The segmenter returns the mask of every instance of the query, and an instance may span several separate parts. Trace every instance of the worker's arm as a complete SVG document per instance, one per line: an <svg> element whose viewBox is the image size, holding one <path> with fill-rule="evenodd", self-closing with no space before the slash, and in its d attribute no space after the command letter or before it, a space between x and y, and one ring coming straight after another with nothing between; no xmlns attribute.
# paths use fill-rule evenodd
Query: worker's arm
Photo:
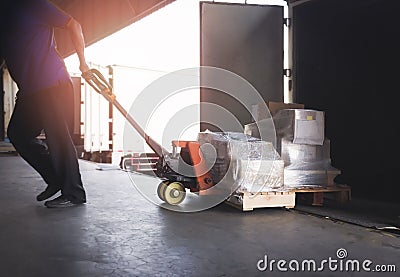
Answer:
<svg viewBox="0 0 400 277"><path fill-rule="evenodd" d="M90 69L86 62L84 51L85 47L85 43L83 34L81 26L74 18L71 18L68 22L66 26L66 28L68 31L71 38L76 51L79 59L80 65L79 70L80 68L81 72L85 72L89 70Z"/></svg>

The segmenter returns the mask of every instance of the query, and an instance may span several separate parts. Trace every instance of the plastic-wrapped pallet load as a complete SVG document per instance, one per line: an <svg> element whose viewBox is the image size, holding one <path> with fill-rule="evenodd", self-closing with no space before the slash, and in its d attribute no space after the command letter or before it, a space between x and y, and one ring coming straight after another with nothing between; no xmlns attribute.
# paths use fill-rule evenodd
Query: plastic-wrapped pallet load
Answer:
<svg viewBox="0 0 400 277"><path fill-rule="evenodd" d="M198 140L200 142L207 164L212 165L210 172L215 183L221 183L232 187L232 192L239 191L256 192L266 192L279 189L283 187L283 175L284 163L281 159L271 143L246 135L242 133L228 132L224 133L220 132L211 132L207 131L199 133ZM210 144L214 147L203 147L207 144Z"/></svg>
<svg viewBox="0 0 400 277"><path fill-rule="evenodd" d="M324 137L324 113L321 111L297 109L285 109L277 112L273 118L275 124L277 135L277 145L278 151L285 163L284 176L284 186L288 188L295 188L333 185L333 178L341 172L331 166L330 151L330 140Z"/></svg>

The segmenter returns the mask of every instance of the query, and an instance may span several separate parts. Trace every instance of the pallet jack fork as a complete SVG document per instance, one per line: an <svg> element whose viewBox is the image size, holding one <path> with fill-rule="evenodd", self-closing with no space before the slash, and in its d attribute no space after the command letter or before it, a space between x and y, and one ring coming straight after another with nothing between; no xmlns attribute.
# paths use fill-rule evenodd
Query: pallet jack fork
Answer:
<svg viewBox="0 0 400 277"><path fill-rule="evenodd" d="M108 101L118 109L118 110L145 141L159 158L156 165L155 174L163 181L158 185L157 192L160 199L171 205L179 205L185 198L187 189L196 194L207 194L206 190L215 186L207 167L198 141L180 141L176 140L172 141L173 152L171 153L149 136L133 118L122 106L117 100L111 85L99 71L95 69L91 69L81 74L85 80L96 92L100 94ZM188 164L193 170L192 174L179 174L179 165L182 164Z"/></svg>

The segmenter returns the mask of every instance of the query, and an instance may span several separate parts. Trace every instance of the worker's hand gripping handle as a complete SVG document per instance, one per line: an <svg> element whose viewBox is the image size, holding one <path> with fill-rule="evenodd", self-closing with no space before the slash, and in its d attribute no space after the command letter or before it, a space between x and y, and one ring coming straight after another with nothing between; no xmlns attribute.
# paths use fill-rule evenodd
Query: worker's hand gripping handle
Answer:
<svg viewBox="0 0 400 277"><path fill-rule="evenodd" d="M112 87L102 74L96 69L91 69L87 71L82 73L82 76L91 87L97 92L105 96L113 97Z"/></svg>

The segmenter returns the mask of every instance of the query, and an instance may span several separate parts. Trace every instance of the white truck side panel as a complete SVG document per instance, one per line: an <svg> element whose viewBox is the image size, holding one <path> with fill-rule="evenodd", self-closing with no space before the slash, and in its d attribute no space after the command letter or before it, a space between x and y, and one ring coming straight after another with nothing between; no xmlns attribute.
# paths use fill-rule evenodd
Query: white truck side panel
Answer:
<svg viewBox="0 0 400 277"><path fill-rule="evenodd" d="M200 66L200 55L199 0L185 0L172 3L141 20L88 47L85 52L88 60L104 66L112 65L113 73L113 87L117 99L128 112L137 96L142 92L144 88L160 77L173 71ZM200 100L199 91L193 91L162 103L162 109L156 111L148 125L142 126L154 140L170 148L171 144L170 137L195 140L198 132L200 130L199 123L183 127L175 126L169 129L186 130L174 133L166 138L164 132L169 120L184 107L192 104L199 105ZM85 88L84 150L90 152L99 151L104 144L108 133L99 130L107 130L108 124L108 113L99 101L106 101L98 99L91 93L89 88ZM130 126L125 124L125 117L113 107L112 130L112 163L119 163L119 157L130 152L152 152L141 137ZM71 61L70 68L74 67L78 70L77 63L71 59L67 59ZM193 116L199 121L199 112L194 109ZM193 132L192 136L181 136L179 134ZM124 134L130 134L124 140ZM131 129L123 132L126 127ZM107 72L103 75L108 76Z"/></svg>
<svg viewBox="0 0 400 277"><path fill-rule="evenodd" d="M145 90L148 86L159 78L167 74L166 72L129 67L119 66L112 66L113 72L113 82L114 92L117 100L149 136L166 149L172 152L171 140L179 139L184 140L196 140L200 129L199 122L200 118L199 111L199 105L200 97L198 88L193 88L175 92L169 95L164 95L165 91L153 91ZM149 153L153 152L136 130L128 123L123 115L114 107L113 114L113 154L112 163L118 163L121 156L131 153ZM143 93L151 93L154 97L162 95L163 100L155 105L150 103L146 103L141 106L133 102ZM144 111L149 111L151 115L149 118L140 117ZM184 119L180 118L179 112L189 108L189 112L184 113ZM182 74L183 79L188 77Z"/></svg>
<svg viewBox="0 0 400 277"><path fill-rule="evenodd" d="M110 145L109 134L109 124L110 120L109 115L109 102L105 99L93 89L89 85L85 84L84 87L84 93L85 97L84 104L84 150L87 152L100 152L107 151L111 150L109 146ZM98 70L104 74L104 76L108 76L107 73L107 69L103 67L97 67Z"/></svg>
<svg viewBox="0 0 400 277"><path fill-rule="evenodd" d="M132 105L136 98L145 88L147 86L158 78L166 73L163 72L148 70L138 68L119 66L113 66L113 75L114 93L117 99L128 112L130 111ZM130 125L126 125L126 119L114 106L113 115L113 151L130 153L135 152L151 152L151 148L147 147L143 148L144 144L144 140ZM124 143L124 132L126 132L129 138ZM145 125L140 127L145 128ZM125 131L125 125L127 129Z"/></svg>

